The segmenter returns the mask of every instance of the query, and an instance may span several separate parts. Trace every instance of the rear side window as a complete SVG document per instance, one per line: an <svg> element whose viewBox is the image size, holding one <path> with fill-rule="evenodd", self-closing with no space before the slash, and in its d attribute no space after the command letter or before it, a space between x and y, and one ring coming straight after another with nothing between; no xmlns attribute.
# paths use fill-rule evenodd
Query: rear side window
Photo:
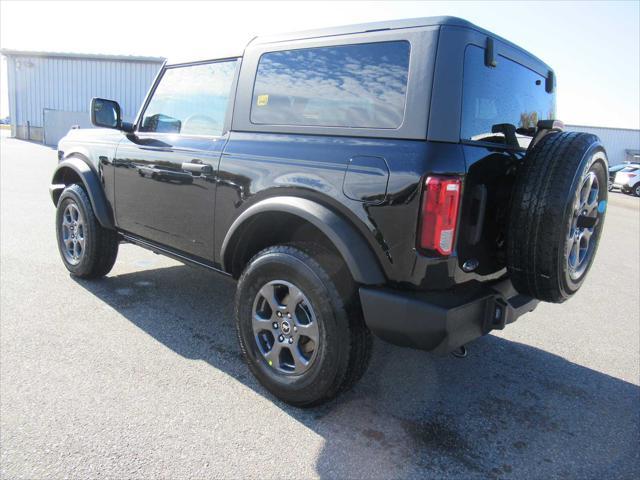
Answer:
<svg viewBox="0 0 640 480"><path fill-rule="evenodd" d="M257 71L251 110L251 123L258 124L395 129L401 126L404 116L409 64L410 46L406 41L387 42L303 49L266 53L261 56Z"/></svg>
<svg viewBox="0 0 640 480"><path fill-rule="evenodd" d="M468 140L507 144L514 146L526 147L531 139L523 133L530 133L529 129L535 128L539 120L555 119L555 94L546 92L545 87L545 77L503 56L497 56L497 67L487 67L484 62L484 49L471 45L466 48L464 64L462 122L461 127L461 139ZM515 136L509 134L510 126L516 130Z"/></svg>
<svg viewBox="0 0 640 480"><path fill-rule="evenodd" d="M204 136L218 136L222 134L232 83L237 62L234 60L211 63L167 68L159 82L145 111L140 128L140 132L149 132Z"/></svg>

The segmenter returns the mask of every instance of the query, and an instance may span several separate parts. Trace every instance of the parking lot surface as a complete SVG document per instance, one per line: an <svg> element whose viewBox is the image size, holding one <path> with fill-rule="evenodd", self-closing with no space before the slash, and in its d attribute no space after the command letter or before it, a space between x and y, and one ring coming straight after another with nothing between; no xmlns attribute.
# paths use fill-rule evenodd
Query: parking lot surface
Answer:
<svg viewBox="0 0 640 480"><path fill-rule="evenodd" d="M130 245L122 245L116 267L106 279L90 282L71 278L60 261L55 241L54 210L47 189L57 158L54 150L35 144L2 137L0 165L1 242L0 325L0 474L2 478L304 478L640 478L640 302L640 199L612 192L603 237L589 280L575 297L563 305L543 304L515 324L470 344L468 358L441 357L377 342L370 369L356 388L320 409L300 410L277 401L256 382L241 360L234 334L232 307L234 281L181 264Z"/></svg>

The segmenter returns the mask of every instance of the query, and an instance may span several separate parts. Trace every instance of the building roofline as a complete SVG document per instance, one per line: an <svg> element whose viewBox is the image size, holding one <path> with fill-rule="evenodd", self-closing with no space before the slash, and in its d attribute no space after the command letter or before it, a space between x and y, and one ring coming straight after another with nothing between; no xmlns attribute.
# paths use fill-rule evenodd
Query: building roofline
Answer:
<svg viewBox="0 0 640 480"><path fill-rule="evenodd" d="M159 63L157 64L163 63L166 59L163 57L137 56L131 55L120 55L104 54L84 53L58 52L34 51L27 51L7 49L0 49L0 54L8 57L13 56L36 57L51 57L77 59L85 59L106 60L130 62Z"/></svg>
<svg viewBox="0 0 640 480"><path fill-rule="evenodd" d="M632 131L640 133L640 129L629 128L621 127L611 127L603 126L587 125L569 124L565 124L565 128L573 127L584 128L606 129L609 130L619 130Z"/></svg>

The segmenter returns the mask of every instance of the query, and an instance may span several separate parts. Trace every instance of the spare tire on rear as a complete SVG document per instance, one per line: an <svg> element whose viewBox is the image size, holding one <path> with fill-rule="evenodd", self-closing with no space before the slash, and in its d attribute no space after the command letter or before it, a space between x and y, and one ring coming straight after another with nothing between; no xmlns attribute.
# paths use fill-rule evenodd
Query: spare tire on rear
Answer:
<svg viewBox="0 0 640 480"><path fill-rule="evenodd" d="M578 132L548 133L527 153L517 177L514 189L507 233L507 265L514 287L521 293L544 301L558 303L565 301L578 291L584 281L593 262L603 226L607 200L608 164L605 151L597 136Z"/></svg>

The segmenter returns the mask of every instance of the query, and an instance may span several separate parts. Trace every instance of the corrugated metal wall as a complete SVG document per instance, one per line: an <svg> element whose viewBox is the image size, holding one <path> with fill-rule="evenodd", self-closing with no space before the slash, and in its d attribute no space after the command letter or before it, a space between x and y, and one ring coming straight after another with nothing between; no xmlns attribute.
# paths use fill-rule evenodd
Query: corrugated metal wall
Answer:
<svg viewBox="0 0 640 480"><path fill-rule="evenodd" d="M640 130L599 127L572 125L565 125L567 130L591 133L597 135L601 140L607 152L609 163L612 166L627 161L634 160L633 155L628 152L635 152L640 155Z"/></svg>
<svg viewBox="0 0 640 480"><path fill-rule="evenodd" d="M114 60L106 58L91 58L38 55L9 55L7 57L7 64L10 112L13 136L25 137L16 132L27 125L27 120L34 131L42 130L45 109L69 112L85 112L89 115L89 104L92 97L102 97L118 101L122 108L123 118L128 121L133 120L148 90L162 63L160 58L157 62L145 61Z"/></svg>

